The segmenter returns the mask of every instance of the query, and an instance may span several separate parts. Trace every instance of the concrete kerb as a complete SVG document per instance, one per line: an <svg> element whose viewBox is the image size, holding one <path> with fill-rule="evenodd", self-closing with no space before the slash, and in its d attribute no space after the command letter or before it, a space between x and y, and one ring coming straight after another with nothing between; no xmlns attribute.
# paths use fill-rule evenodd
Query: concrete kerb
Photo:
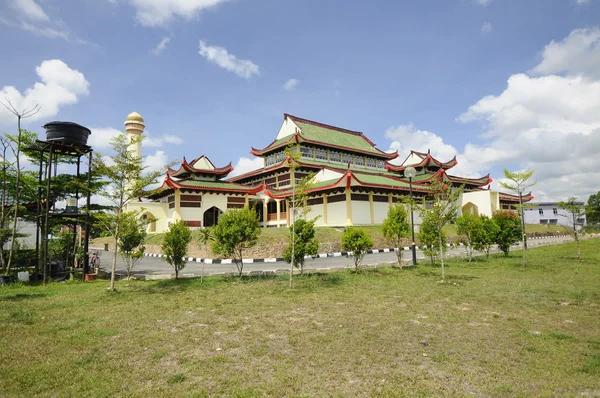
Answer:
<svg viewBox="0 0 600 398"><path fill-rule="evenodd" d="M186 257L185 259L189 262L193 262L209 264L233 264L233 259L213 259L193 257ZM314 256L306 256L305 259L311 259L331 257L352 256L352 252L343 251L341 252L337 252L321 253ZM282 258L251 258L242 260L244 264L255 263L271 263L283 261L285 260ZM368 250L367 254L385 253L399 251L409 251L411 247L404 247L400 248L387 248ZM570 235L564 234L558 235L535 237L529 237L528 240L536 240L563 237L567 237ZM144 256L151 257L162 258L164 254L156 253L145 253ZM447 247L463 247L464 243L459 243L457 244L447 244ZM416 249L423 248L427 249L427 246L416 246ZM104 250L100 248L90 248L90 250Z"/></svg>

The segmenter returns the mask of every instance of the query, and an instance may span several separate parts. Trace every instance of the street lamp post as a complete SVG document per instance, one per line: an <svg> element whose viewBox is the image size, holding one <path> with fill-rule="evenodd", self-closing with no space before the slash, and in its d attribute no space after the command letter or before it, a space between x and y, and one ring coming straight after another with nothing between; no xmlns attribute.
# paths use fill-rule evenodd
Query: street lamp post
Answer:
<svg viewBox="0 0 600 398"><path fill-rule="evenodd" d="M411 219L411 232L412 242L411 246L412 254L412 264L417 266L416 249L415 237L414 226L414 218L413 203L412 180L416 175L416 168L409 166L404 171L404 175L409 178L410 205Z"/></svg>

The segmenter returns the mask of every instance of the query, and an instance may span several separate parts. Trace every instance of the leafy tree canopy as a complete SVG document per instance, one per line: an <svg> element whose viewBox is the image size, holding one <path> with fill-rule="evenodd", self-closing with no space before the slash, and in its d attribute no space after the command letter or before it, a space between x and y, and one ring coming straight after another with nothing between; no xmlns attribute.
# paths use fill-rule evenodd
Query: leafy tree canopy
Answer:
<svg viewBox="0 0 600 398"><path fill-rule="evenodd" d="M355 268L357 270L361 263L363 258L367 251L373 247L373 242L369 236L367 235L365 231L359 228L351 227L347 228L342 237L342 250L353 251L353 256Z"/></svg>
<svg viewBox="0 0 600 398"><path fill-rule="evenodd" d="M213 227L213 234L214 240L212 244L212 251L216 254L231 257L234 261L241 277L243 270L243 251L255 245L260 234L260 223L255 212L247 207L240 209L231 209L219 217L218 224Z"/></svg>
<svg viewBox="0 0 600 398"><path fill-rule="evenodd" d="M192 239L192 235L190 229L185 224L184 220L178 220L170 225L169 229L165 234L162 244L163 260L172 265L175 271L177 280L179 272L185 267L187 261L186 256L187 254L188 246Z"/></svg>

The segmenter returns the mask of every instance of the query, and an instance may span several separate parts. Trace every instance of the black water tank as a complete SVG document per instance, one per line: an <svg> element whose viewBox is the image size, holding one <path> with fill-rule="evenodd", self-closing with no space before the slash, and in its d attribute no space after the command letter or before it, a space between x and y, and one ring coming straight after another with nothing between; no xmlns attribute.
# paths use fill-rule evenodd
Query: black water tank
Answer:
<svg viewBox="0 0 600 398"><path fill-rule="evenodd" d="M68 144L80 147L86 146L88 138L91 133L89 129L76 123L70 122L60 122L56 121L45 124L43 127L46 131L46 141Z"/></svg>

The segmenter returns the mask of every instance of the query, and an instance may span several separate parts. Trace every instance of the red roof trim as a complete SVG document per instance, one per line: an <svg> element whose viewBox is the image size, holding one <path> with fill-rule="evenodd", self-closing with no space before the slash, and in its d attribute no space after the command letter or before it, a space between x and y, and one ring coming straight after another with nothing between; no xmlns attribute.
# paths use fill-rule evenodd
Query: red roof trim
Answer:
<svg viewBox="0 0 600 398"><path fill-rule="evenodd" d="M455 166L458 162L455 155L450 161L445 162L441 162L436 159L429 154L425 154L418 152L412 151L410 152L416 154L423 159L419 163L408 165L403 165L411 155L407 156L407 157L401 165L386 164L386 168L390 171L397 172L404 171L408 167L427 167L433 163L441 169L448 170Z"/></svg>
<svg viewBox="0 0 600 398"><path fill-rule="evenodd" d="M184 156L179 168L180 169L174 170L170 167L167 171L167 175L175 177L183 173L183 171L193 174L208 174L215 175L224 176L230 173L234 169L231 162L225 166L220 168L216 168L209 158L203 155L198 158L194 159L189 163ZM191 166L198 161L203 158L204 158L211 164L214 169L213 170L207 169L199 169Z"/></svg>
<svg viewBox="0 0 600 398"><path fill-rule="evenodd" d="M509 194L507 193L499 192L500 196L499 199L500 201L511 202L519 202L519 196L517 195ZM524 203L528 202L534 199L534 197L530 192L522 195L522 199Z"/></svg>

